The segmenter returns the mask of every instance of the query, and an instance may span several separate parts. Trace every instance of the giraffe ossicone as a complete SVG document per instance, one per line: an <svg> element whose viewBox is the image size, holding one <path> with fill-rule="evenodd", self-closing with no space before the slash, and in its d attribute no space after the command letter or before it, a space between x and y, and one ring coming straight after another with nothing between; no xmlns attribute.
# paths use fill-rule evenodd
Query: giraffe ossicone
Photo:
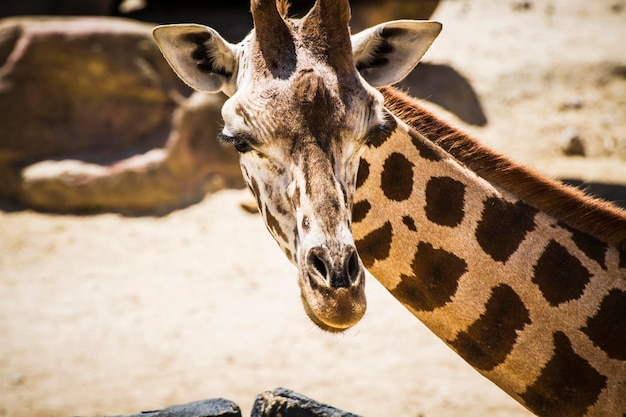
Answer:
<svg viewBox="0 0 626 417"><path fill-rule="evenodd" d="M223 107L224 128L220 137L240 151L242 172L270 232L290 260L298 266L298 280L306 313L322 329L338 332L357 324L366 311L364 267L418 318L471 365L531 411L542 416L626 416L626 212L538 174L480 145L477 141L428 112L416 100L389 86L403 78L417 63L441 30L439 22L394 20L350 36L348 0L318 0L303 19L288 19L285 0L252 0L253 31L237 45L226 42L215 30L197 25L168 25L155 28L154 37L174 71L194 89L210 92L222 91L230 96Z"/></svg>

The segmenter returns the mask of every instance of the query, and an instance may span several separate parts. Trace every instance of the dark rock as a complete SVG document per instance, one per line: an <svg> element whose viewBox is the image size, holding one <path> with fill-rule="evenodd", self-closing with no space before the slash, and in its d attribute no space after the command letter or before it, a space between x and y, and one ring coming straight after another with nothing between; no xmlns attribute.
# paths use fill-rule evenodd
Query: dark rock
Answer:
<svg viewBox="0 0 626 417"><path fill-rule="evenodd" d="M151 411L144 411L139 413L126 415L116 417L241 417L241 412L239 406L229 400L218 398L219 399L202 400L179 405L175 405L164 409Z"/></svg>
<svg viewBox="0 0 626 417"><path fill-rule="evenodd" d="M305 396L284 388L276 388L276 389L259 394L253 406L251 417L358 417L358 416L318 402Z"/></svg>

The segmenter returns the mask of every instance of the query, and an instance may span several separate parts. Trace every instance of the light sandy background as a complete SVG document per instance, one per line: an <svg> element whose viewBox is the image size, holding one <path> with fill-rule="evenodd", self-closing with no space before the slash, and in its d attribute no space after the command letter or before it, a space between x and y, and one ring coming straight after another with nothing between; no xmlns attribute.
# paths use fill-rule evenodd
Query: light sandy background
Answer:
<svg viewBox="0 0 626 417"><path fill-rule="evenodd" d="M260 217L243 212L238 205L249 198L246 190L225 190L208 197L200 203L164 217L129 218L113 214L86 216L59 216L26 211L0 212L0 417L93 415L129 413L207 398L223 397L237 402L247 416L257 393L280 385L365 417L408 416L525 416L529 413L463 362L387 293L374 279L368 279L368 311L361 324L341 335L324 334L310 323L300 304L294 268L288 263L266 231ZM549 174L626 184L626 3L620 0L473 1L446 0L432 17L444 23L444 30L424 61L449 65L464 76L476 90L489 121L486 127L466 127L489 145ZM563 158L558 152L558 142L567 128L577 128L588 146L588 158Z"/></svg>

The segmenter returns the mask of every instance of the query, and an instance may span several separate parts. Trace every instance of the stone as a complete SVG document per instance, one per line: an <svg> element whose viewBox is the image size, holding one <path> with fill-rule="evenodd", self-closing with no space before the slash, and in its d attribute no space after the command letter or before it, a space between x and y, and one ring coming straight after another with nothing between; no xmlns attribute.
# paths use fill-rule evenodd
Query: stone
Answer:
<svg viewBox="0 0 626 417"><path fill-rule="evenodd" d="M0 161L27 161L62 157L71 153L88 152L110 156L148 142L162 143L168 135L172 114L181 99L192 92L170 69L152 39L151 32L153 25L120 18L104 17L21 17L0 20L0 123L3 127L3 134L0 138Z"/></svg>
<svg viewBox="0 0 626 417"><path fill-rule="evenodd" d="M23 169L21 180L20 201L40 210L62 212L90 212L111 211L131 215L151 214L156 215L163 214L198 201L208 193L224 188L243 188L244 184L238 162L238 156L235 151L218 143L216 136L220 126L220 110L225 98L220 95L195 93L174 112L171 133L164 147L152 149L144 153L134 155L108 166L72 159L40 161Z"/></svg>
<svg viewBox="0 0 626 417"><path fill-rule="evenodd" d="M271 391L266 391L258 395L253 406L251 417L359 417L356 415L319 402L303 395L287 389L279 387Z"/></svg>
<svg viewBox="0 0 626 417"><path fill-rule="evenodd" d="M152 37L152 24L116 17L21 17L0 20L0 125L4 128L0 140L0 196L15 200L28 207L55 212L73 212L114 211L131 214L161 214L200 200L206 193L225 187L244 187L236 152L219 144L216 138L222 122L220 110L225 98L222 94L195 93L176 76L161 54Z"/></svg>
<svg viewBox="0 0 626 417"><path fill-rule="evenodd" d="M582 156L586 155L584 142L578 129L571 127L564 130L561 136L560 143L561 149L564 154L568 156Z"/></svg>
<svg viewBox="0 0 626 417"><path fill-rule="evenodd" d="M120 416L115 417L241 417L241 412L239 406L233 402L222 398L203 400L173 406L159 410L149 411L143 411L139 413Z"/></svg>
<svg viewBox="0 0 626 417"><path fill-rule="evenodd" d="M116 0L92 0L88 1L80 0L3 0L0 10L0 17L20 15L109 15L115 8Z"/></svg>

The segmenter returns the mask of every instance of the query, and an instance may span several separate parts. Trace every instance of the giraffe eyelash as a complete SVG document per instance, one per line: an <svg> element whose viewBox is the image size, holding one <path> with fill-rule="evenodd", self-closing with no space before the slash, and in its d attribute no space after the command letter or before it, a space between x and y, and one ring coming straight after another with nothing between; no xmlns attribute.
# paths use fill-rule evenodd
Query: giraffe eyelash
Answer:
<svg viewBox="0 0 626 417"><path fill-rule="evenodd" d="M365 142L368 146L372 145L374 146L378 146L386 140L392 133L395 129L396 125L394 120L388 117L386 117L383 123L377 125L373 127L366 133L365 138Z"/></svg>
<svg viewBox="0 0 626 417"><path fill-rule="evenodd" d="M222 130L217 136L219 142L225 144L233 146L239 153L245 153L251 151L253 148L253 143L257 141L251 139L249 135L232 135L225 134Z"/></svg>

